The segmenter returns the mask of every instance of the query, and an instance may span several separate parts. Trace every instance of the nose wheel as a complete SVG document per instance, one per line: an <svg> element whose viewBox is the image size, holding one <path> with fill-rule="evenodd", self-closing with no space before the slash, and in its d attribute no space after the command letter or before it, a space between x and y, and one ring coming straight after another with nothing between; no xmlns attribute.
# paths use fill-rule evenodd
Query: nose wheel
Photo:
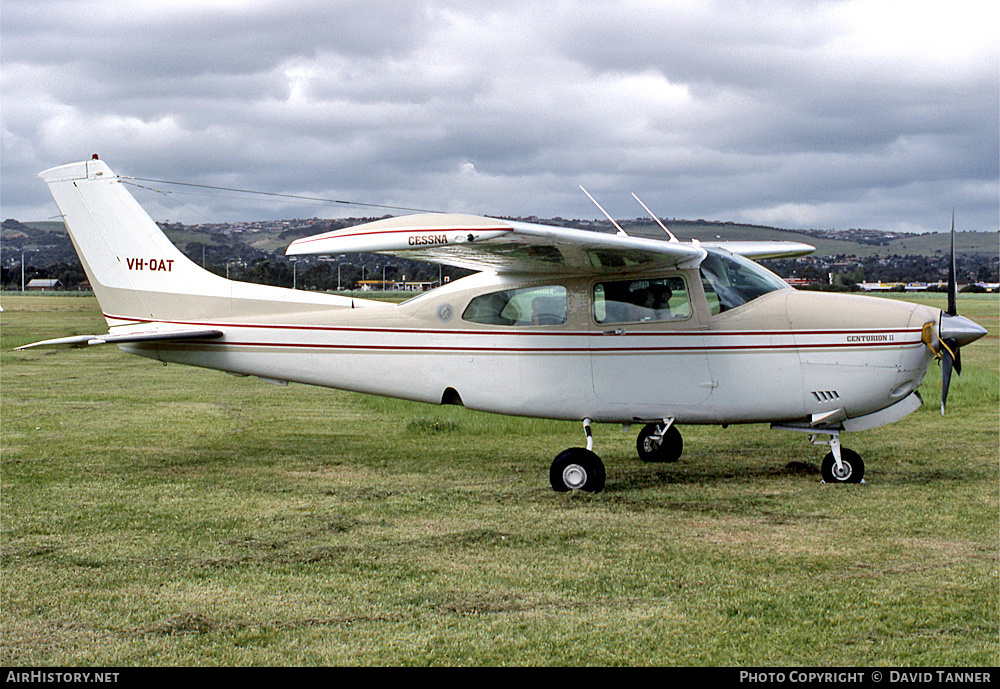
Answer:
<svg viewBox="0 0 1000 689"><path fill-rule="evenodd" d="M849 483L862 483L865 472L865 464L861 456L852 450L842 447L839 438L840 430L836 429L821 430L796 426L772 424L772 428L800 432L808 432L810 436L810 442L815 445L829 445L831 451L825 456L821 464L821 475L824 483L842 484ZM820 440L822 435L829 435L829 440Z"/></svg>
<svg viewBox="0 0 1000 689"><path fill-rule="evenodd" d="M816 435L811 436L811 442L816 445L829 444L831 451L824 458L821 464L821 475L824 483L862 483L865 470L864 462L860 455L852 450L841 446L838 432L831 432L829 442L818 441Z"/></svg>
<svg viewBox="0 0 1000 689"><path fill-rule="evenodd" d="M824 483L861 483L864 475L864 461L858 453L846 448L840 448L840 462L838 463L835 455L832 451L825 456L821 466L821 473Z"/></svg>

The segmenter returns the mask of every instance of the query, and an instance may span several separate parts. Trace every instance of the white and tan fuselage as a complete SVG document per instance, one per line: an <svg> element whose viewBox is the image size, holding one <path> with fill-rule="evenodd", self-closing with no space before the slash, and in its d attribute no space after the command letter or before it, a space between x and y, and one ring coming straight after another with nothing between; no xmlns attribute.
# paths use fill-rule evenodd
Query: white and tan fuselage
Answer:
<svg viewBox="0 0 1000 689"><path fill-rule="evenodd" d="M690 285L694 309L689 320L666 323L629 323L608 327L594 321L590 297L595 279L563 279L570 306L565 324L510 327L475 324L460 317L474 296L505 288L523 288L533 281L481 273L399 305L353 300L302 310L301 304L288 311L271 302L260 317L246 312L239 318L212 315L225 308L223 299L204 315L168 322L174 326L215 328L225 334L216 340L121 345L128 352L152 358L274 380L310 384L438 404L459 399L467 407L488 412L539 417L625 423L675 417L677 423L741 423L803 420L842 408L845 418L865 416L900 401L919 387L934 353L921 341L922 327L940 316L937 309L886 299L780 290L724 314L709 315L696 271L677 272ZM143 321L108 315L111 326L141 325Z"/></svg>

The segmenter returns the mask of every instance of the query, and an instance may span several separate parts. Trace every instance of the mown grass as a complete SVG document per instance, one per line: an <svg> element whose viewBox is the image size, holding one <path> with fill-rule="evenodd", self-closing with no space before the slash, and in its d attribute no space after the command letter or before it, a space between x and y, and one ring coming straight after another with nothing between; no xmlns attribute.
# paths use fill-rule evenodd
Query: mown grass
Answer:
<svg viewBox="0 0 1000 689"><path fill-rule="evenodd" d="M106 347L75 351L10 351L35 339L104 330L93 299L4 296L0 327L2 590L0 610L0 658L5 665L686 665L997 666L998 638L998 326L996 297L960 299L959 310L991 330L988 337L963 350L964 375L952 384L947 417L940 416L937 369L924 382L924 407L899 423L844 439L868 461L867 484L830 487L819 482L818 463L826 449L765 427L685 428L685 456L675 465L643 465L634 458L634 432L595 426L596 446L608 466L608 487L599 495L556 494L548 488L547 465L560 450L583 442L579 424L499 417L298 386L284 388L198 369L159 365Z"/></svg>

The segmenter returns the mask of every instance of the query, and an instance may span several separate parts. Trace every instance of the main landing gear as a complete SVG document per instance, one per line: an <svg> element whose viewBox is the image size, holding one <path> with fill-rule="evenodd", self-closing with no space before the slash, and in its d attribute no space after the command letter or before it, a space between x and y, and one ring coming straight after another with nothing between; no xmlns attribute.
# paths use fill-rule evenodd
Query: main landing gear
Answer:
<svg viewBox="0 0 1000 689"><path fill-rule="evenodd" d="M596 493L604 489L606 478L606 472L603 462L593 451L593 441L590 419L584 419L583 424L587 439L587 448L570 448L559 454L552 463L550 470L550 482L554 491L561 492L580 490ZM682 453L683 445L681 434L673 424L674 418L669 418L660 423L647 424L639 433L636 444L638 456L643 462L676 462Z"/></svg>
<svg viewBox="0 0 1000 689"><path fill-rule="evenodd" d="M592 451L593 445L593 439L591 429L591 420L588 418L583 421L584 428L587 438L587 448L571 448L564 451L557 456L550 467L550 482L554 490L558 492L566 492L572 490L582 490L588 492L600 492L605 487L606 473L602 460Z"/></svg>
<svg viewBox="0 0 1000 689"><path fill-rule="evenodd" d="M683 442L680 432L673 424L674 418L667 418L660 424L651 423L646 425L639 433L636 444L639 457L643 462L652 463L670 463L677 462L683 451Z"/></svg>

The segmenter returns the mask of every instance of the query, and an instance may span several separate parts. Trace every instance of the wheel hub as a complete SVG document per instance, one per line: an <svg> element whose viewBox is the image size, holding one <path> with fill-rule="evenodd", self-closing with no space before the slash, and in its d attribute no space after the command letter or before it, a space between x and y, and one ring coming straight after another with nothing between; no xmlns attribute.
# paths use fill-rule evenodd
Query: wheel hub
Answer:
<svg viewBox="0 0 1000 689"><path fill-rule="evenodd" d="M835 462L832 468L832 473L837 480L844 481L850 478L853 472L850 462L842 461L839 466Z"/></svg>
<svg viewBox="0 0 1000 689"><path fill-rule="evenodd" d="M587 480L587 472L580 464L570 464L563 469L562 476L565 485L571 489L578 489L585 485Z"/></svg>

